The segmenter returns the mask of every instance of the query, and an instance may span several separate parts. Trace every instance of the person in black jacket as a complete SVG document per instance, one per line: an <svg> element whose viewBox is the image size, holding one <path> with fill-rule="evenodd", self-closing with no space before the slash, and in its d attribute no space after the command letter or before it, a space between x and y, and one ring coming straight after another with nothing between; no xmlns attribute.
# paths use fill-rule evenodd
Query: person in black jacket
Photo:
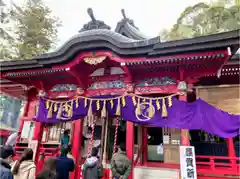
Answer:
<svg viewBox="0 0 240 179"><path fill-rule="evenodd" d="M0 149L0 178L3 179L13 179L13 175L11 171L11 168L10 163L12 160L13 155L14 157L14 151L12 146L5 146Z"/></svg>
<svg viewBox="0 0 240 179"><path fill-rule="evenodd" d="M56 158L50 158L46 160L41 171L40 172L36 177L36 179L57 179L56 164Z"/></svg>

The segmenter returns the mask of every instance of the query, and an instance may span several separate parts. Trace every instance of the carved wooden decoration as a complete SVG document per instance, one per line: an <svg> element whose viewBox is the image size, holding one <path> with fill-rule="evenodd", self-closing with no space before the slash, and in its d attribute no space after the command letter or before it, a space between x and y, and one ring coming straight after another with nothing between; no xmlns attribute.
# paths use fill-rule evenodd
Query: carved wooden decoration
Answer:
<svg viewBox="0 0 240 179"><path fill-rule="evenodd" d="M91 65L96 65L102 63L106 58L106 56L99 56L97 57L86 57L84 58L84 62Z"/></svg>

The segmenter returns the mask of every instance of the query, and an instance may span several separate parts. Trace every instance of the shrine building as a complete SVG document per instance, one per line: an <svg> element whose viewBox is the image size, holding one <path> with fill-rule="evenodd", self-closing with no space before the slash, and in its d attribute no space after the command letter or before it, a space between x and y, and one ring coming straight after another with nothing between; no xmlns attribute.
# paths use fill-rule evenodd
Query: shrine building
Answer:
<svg viewBox="0 0 240 179"><path fill-rule="evenodd" d="M118 145L122 142L126 143L127 155L132 161L133 168L130 179L161 179L167 178L176 179L180 178L180 146L195 146L196 171L199 179L223 179L239 177L240 164L239 160L240 146L237 131L240 127L239 122L233 120L240 114L239 85L239 57L236 53L239 48L239 30L205 36L173 41L162 42L160 37L150 38L142 34L131 19L127 17L122 9L123 18L113 30L103 22L95 18L91 9L87 9L91 20L75 35L54 52L39 54L32 59L0 62L1 68L1 92L26 101L24 112L20 122L19 135L15 148L17 156L21 155L23 151L33 141L37 142L35 150L35 161L37 165L40 160L40 155L45 155L45 159L59 154L60 140L64 129L70 129L72 153L76 161L76 168L70 179L81 179L81 166L92 148L99 141L101 145L100 158L104 167L104 179L111 179L110 160ZM92 132L88 133L89 126Z"/></svg>

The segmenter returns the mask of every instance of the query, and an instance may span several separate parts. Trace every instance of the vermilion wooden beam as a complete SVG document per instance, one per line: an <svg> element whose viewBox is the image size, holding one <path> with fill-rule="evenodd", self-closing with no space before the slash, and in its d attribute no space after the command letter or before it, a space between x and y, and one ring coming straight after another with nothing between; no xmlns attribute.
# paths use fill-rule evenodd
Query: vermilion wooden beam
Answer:
<svg viewBox="0 0 240 179"><path fill-rule="evenodd" d="M228 156L230 158L235 158L236 156L235 149L234 145L233 138L227 138L226 141L227 142ZM232 165L234 168L237 167L236 161L232 161Z"/></svg>
<svg viewBox="0 0 240 179"><path fill-rule="evenodd" d="M185 146L189 146L190 144L189 135L189 131L186 129L181 129L181 145ZM180 68L179 75L180 81L184 81L185 76L184 75L184 69ZM179 100L183 101L187 101L187 97L185 96L188 94L183 94L185 95L180 95L179 98Z"/></svg>
<svg viewBox="0 0 240 179"><path fill-rule="evenodd" d="M134 161L134 124L131 122L127 121L126 124L127 122L126 127L126 149L127 157L131 160L132 164L133 165ZM129 179L133 179L133 167L132 165L132 171L129 177L127 178Z"/></svg>
<svg viewBox="0 0 240 179"><path fill-rule="evenodd" d="M80 77L80 73L79 75L75 70L76 69L69 69L69 71L66 71L73 76L76 80L78 84L78 87L82 87L80 88L86 89L84 88L88 85L86 84L84 84Z"/></svg>
<svg viewBox="0 0 240 179"><path fill-rule="evenodd" d="M181 129L181 145L185 146L189 146L190 144L189 135L189 131L186 129ZM187 100L185 95L181 95L179 98L179 100L184 101L186 101Z"/></svg>
<svg viewBox="0 0 240 179"><path fill-rule="evenodd" d="M80 163L81 151L82 147L81 146L83 138L82 133L83 133L82 129L83 131L83 120L79 120L81 119L74 121L74 127L72 143L72 154L75 160L75 165L78 166L81 162ZM74 172L72 173L71 178L71 179L75 179L76 176L75 175L81 171L75 171L80 169L78 168L80 167L76 167Z"/></svg>

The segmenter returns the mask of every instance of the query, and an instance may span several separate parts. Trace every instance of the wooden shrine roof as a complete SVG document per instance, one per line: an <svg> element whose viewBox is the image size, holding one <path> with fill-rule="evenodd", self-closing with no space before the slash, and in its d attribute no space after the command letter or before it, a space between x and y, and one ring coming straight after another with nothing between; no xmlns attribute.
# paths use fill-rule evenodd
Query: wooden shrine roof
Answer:
<svg viewBox="0 0 240 179"><path fill-rule="evenodd" d="M106 53L110 53L111 58L119 57L131 73L135 73L135 66L140 64L145 68L148 64L147 68L151 70L164 67L170 69L166 64L171 64L175 71L179 71L178 66L185 64L188 68L189 73L198 69L202 70L200 73L209 67L207 62L215 63L212 66L219 67L223 64L221 60L216 65L214 59L229 59L223 52L229 47L234 55L239 47L240 30L193 38L166 42L161 42L160 37L148 38L139 31L132 20L126 17L124 10L122 10L123 18L117 25L115 31L111 31L109 26L102 21L96 20L91 9L87 10L92 20L89 23L85 24L78 34L74 36L54 52L38 55L32 59L27 60L7 61L0 61L1 70L0 91L16 97L22 98L26 97L26 92L32 87L38 88L43 85L51 83L57 84L63 82L63 78L67 79L69 84L74 84L80 74L73 74L66 68L54 68L60 66L64 66L76 59L84 53L98 54L98 52ZM239 69L235 67L239 65L239 58L233 56L227 62L222 69L222 75L235 75ZM84 69L78 66L78 72ZM210 74L216 74L215 68ZM191 65L195 66L193 70ZM200 62L199 66L196 61Z"/></svg>
<svg viewBox="0 0 240 179"><path fill-rule="evenodd" d="M136 40L128 38L122 35L112 31L104 29L96 29L94 30L84 31L80 33L72 38L56 51L51 53L41 54L30 60L6 61L0 63L1 67L1 72L21 70L28 69L40 68L45 67L47 68L53 65L62 64L69 62L75 56L79 53L86 51L110 50L115 54L119 56L129 57L145 57L149 58L154 57L167 56L183 54L189 53L204 52L214 50L221 50L230 47L233 55L239 47L239 37L240 31L239 30L194 38L174 41L164 42L160 42L160 38L154 38L143 40Z"/></svg>

